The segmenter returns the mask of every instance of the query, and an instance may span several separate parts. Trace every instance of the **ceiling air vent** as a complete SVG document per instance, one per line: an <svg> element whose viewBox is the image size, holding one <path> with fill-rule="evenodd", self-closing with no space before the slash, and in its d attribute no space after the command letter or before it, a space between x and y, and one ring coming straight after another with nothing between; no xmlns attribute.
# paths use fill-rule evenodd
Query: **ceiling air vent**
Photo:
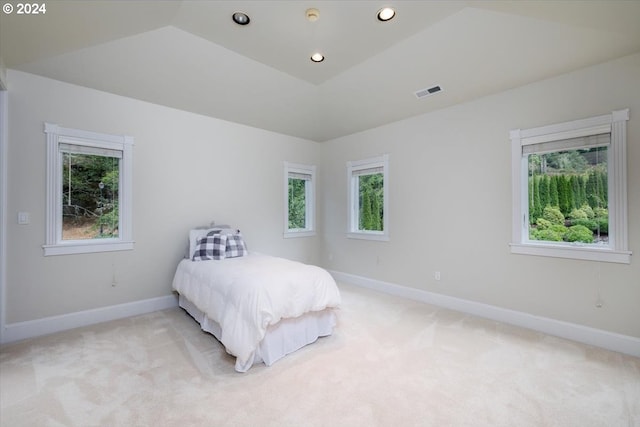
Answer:
<svg viewBox="0 0 640 427"><path fill-rule="evenodd" d="M438 85L425 89L419 90L415 92L415 96L419 99L435 94L442 91L442 88Z"/></svg>

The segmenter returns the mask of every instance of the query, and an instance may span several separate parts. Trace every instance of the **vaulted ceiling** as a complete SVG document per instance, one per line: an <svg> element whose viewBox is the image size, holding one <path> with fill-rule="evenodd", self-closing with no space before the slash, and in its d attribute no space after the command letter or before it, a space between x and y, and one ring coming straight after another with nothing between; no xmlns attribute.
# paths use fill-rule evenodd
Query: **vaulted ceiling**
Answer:
<svg viewBox="0 0 640 427"><path fill-rule="evenodd" d="M50 78L315 141L325 141L501 91L640 51L640 1L313 1L87 1L46 1L46 14L34 15L0 14L0 57L6 67ZM375 15L382 6L393 6L398 14L390 22L379 22ZM251 23L240 27L230 19L235 10L249 14ZM414 92L439 84L442 92L418 100ZM327 57L322 63L312 63L308 57L318 49ZM313 7L321 13L316 22L306 20L305 11Z"/></svg>

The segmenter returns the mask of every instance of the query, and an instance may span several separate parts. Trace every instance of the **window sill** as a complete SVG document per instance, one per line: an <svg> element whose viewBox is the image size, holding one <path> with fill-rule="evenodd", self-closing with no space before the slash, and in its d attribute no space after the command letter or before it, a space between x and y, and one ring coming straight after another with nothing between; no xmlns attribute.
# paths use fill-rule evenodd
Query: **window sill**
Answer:
<svg viewBox="0 0 640 427"><path fill-rule="evenodd" d="M303 230L301 231L292 231L284 232L283 234L283 238L287 239L288 238L296 238L307 237L311 237L316 235L316 232L311 230Z"/></svg>
<svg viewBox="0 0 640 427"><path fill-rule="evenodd" d="M552 257L615 263L630 264L632 251L617 251L606 248L545 244L522 244L510 243L511 254L517 254Z"/></svg>
<svg viewBox="0 0 640 427"><path fill-rule="evenodd" d="M93 242L89 243L82 241L71 241L71 242L55 245L43 245L44 256L67 255L76 254L106 252L132 250L134 243L133 241L119 241Z"/></svg>
<svg viewBox="0 0 640 427"><path fill-rule="evenodd" d="M371 233L355 232L347 232L347 238L354 239L368 240L383 241L390 241L388 234L381 233L377 233L369 232Z"/></svg>

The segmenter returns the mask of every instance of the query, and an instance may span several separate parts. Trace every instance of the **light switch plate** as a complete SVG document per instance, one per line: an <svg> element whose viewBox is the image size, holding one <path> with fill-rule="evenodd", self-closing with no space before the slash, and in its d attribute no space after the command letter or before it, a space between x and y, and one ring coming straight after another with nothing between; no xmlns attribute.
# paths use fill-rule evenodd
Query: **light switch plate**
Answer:
<svg viewBox="0 0 640 427"><path fill-rule="evenodd" d="M29 212L18 212L18 224L23 225L29 224L30 222L30 216Z"/></svg>

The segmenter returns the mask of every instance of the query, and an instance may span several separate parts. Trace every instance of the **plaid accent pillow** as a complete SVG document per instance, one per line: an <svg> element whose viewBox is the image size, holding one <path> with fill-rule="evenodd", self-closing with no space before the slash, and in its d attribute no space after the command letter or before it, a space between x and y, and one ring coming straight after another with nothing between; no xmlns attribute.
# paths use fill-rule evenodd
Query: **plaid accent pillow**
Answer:
<svg viewBox="0 0 640 427"><path fill-rule="evenodd" d="M237 257L241 257L247 255L248 253L247 249L242 237L241 232L236 234L225 236L227 237L226 244L226 252L225 257L228 258Z"/></svg>
<svg viewBox="0 0 640 427"><path fill-rule="evenodd" d="M209 236L203 236L197 240L196 248L192 257L192 261L213 260L220 260L225 258L226 250L227 235L221 234L217 234Z"/></svg>

